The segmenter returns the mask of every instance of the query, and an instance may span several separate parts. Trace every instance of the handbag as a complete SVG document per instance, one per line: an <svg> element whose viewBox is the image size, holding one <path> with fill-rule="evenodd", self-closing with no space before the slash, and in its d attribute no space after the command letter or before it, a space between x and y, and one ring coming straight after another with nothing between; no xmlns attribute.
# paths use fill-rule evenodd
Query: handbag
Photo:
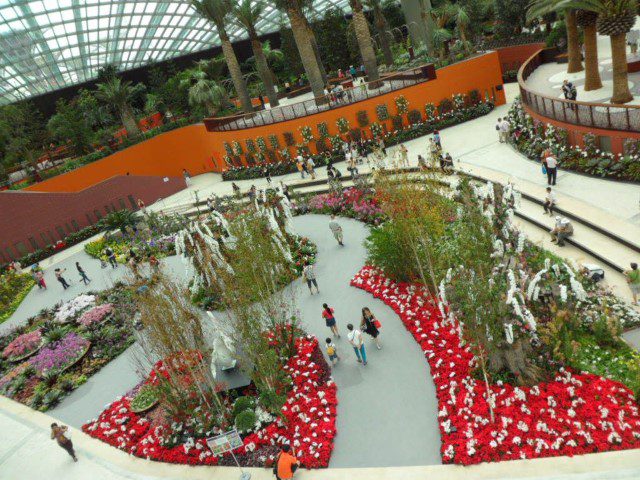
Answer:
<svg viewBox="0 0 640 480"><path fill-rule="evenodd" d="M547 169L544 164L543 166L542 164L542 174L545 175L547 174Z"/></svg>
<svg viewBox="0 0 640 480"><path fill-rule="evenodd" d="M373 323L376 328L376 329L380 329L381 327L381 322L378 320L376 319L375 318Z"/></svg>

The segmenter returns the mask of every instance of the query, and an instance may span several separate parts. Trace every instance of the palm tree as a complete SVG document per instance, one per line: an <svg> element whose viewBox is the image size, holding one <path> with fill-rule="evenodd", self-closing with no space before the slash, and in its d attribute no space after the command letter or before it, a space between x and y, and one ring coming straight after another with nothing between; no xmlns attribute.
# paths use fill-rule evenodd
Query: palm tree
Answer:
<svg viewBox="0 0 640 480"><path fill-rule="evenodd" d="M364 0L366 5L370 8L373 14L373 22L379 38L380 47L383 54L384 62L387 66L393 65L394 61L393 54L391 48L391 43L388 35L389 25L382 9L381 0Z"/></svg>
<svg viewBox="0 0 640 480"><path fill-rule="evenodd" d="M578 26L582 27L584 40L584 51L585 81L584 90L588 91L600 89L602 85L599 69L597 42L597 13L585 10L577 10L576 15L576 19Z"/></svg>
<svg viewBox="0 0 640 480"><path fill-rule="evenodd" d="M182 87L188 88L188 96L189 104L194 107L204 107L207 112L210 116L214 116L224 104L226 99L226 91L214 81L209 79L204 71L197 69L189 69L180 73L180 82Z"/></svg>
<svg viewBox="0 0 640 480"><path fill-rule="evenodd" d="M629 89L628 78L626 46L626 34L634 27L638 6L637 0L567 0L568 4L575 8L596 13L598 17L596 23L596 28L599 33L610 37L613 72L613 94L611 99L612 103L622 104L630 101L634 98Z"/></svg>
<svg viewBox="0 0 640 480"><path fill-rule="evenodd" d="M439 54L441 59L449 53L448 43L452 36L447 27L450 22L454 22L459 35L460 40L464 46L465 50L469 48L469 43L467 40L467 30L470 20L464 8L458 4L454 4L447 2L432 11L432 16L435 24L435 28L433 32L432 38L434 45L439 48Z"/></svg>
<svg viewBox="0 0 640 480"><path fill-rule="evenodd" d="M233 12L236 24L241 28L245 29L249 37L254 55L257 70L265 89L271 108L279 105L277 94L274 87L273 74L268 65L264 54L263 47L258 37L256 26L265 11L266 5L262 0L254 2L251 0L242 0L239 4L234 7Z"/></svg>
<svg viewBox="0 0 640 480"><path fill-rule="evenodd" d="M376 56L369 28L368 22L364 14L363 7L361 0L349 0L353 16L352 21L362 60L366 70L367 78L368 82L376 82L379 78L379 74Z"/></svg>
<svg viewBox="0 0 640 480"><path fill-rule="evenodd" d="M568 5L570 2L563 0L533 0L528 7L527 16L529 21L554 11L564 13L565 23L567 34L567 48L568 60L567 73L575 73L583 70L580 51L578 25L576 18L576 11Z"/></svg>
<svg viewBox="0 0 640 480"><path fill-rule="evenodd" d="M196 65L198 69L206 73L208 78L215 80L225 77L228 71L228 67L225 59L223 55L219 55L209 59L203 59L196 62Z"/></svg>
<svg viewBox="0 0 640 480"><path fill-rule="evenodd" d="M228 0L190 0L191 4L200 15L215 25L220 39L223 53L226 62L233 82L234 87L240 100L242 110L246 113L252 112L253 108L247 87L242 75L241 69L228 34L225 27L226 19L231 10L231 6Z"/></svg>
<svg viewBox="0 0 640 480"><path fill-rule="evenodd" d="M303 13L303 9L305 5L304 0L273 0L278 9L286 14L289 20L294 40L298 49L305 72L315 98L324 98L324 91L325 83L321 71L319 58L313 45L315 38Z"/></svg>
<svg viewBox="0 0 640 480"><path fill-rule="evenodd" d="M119 77L112 77L105 82L97 85L96 98L115 109L118 113L129 137L135 137L140 135L141 131L138 126L130 102L131 97L136 93L136 88L132 86L131 82L125 81L124 83Z"/></svg>

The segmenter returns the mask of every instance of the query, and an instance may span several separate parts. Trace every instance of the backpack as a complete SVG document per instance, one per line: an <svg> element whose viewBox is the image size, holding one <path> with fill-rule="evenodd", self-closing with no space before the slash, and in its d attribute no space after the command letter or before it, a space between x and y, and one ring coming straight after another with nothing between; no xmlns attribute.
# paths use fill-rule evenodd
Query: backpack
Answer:
<svg viewBox="0 0 640 480"><path fill-rule="evenodd" d="M572 84L570 88L570 93L572 101L573 100L575 100L577 96L577 92L576 87Z"/></svg>
<svg viewBox="0 0 640 480"><path fill-rule="evenodd" d="M327 346L327 354L330 355L330 356L335 354L335 347L331 346Z"/></svg>

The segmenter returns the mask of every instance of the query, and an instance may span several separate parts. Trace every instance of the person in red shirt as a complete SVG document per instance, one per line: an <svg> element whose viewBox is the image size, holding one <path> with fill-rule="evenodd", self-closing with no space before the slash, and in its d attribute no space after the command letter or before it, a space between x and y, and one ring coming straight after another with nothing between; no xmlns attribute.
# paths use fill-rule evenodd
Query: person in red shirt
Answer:
<svg viewBox="0 0 640 480"><path fill-rule="evenodd" d="M299 463L295 455L295 451L291 451L291 447L286 443L282 448L281 452L278 457L276 467L276 478L279 480L287 480L293 478L294 474L298 467Z"/></svg>
<svg viewBox="0 0 640 480"><path fill-rule="evenodd" d="M334 309L328 306L328 304L324 303L323 306L322 316L325 320L327 328L328 326L336 338L340 338L340 334L339 334L334 313Z"/></svg>

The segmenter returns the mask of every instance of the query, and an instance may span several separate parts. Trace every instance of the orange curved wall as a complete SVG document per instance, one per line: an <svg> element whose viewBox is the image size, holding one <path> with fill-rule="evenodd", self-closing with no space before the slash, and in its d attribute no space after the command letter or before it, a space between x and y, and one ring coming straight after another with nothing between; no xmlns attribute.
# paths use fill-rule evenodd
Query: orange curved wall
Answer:
<svg viewBox="0 0 640 480"><path fill-rule="evenodd" d="M624 140L629 139L640 141L640 133L625 131L601 129L590 127L585 127L548 118L535 112L525 105L523 105L524 110L536 120L546 124L550 124L556 127L567 131L568 135L568 141L570 145L584 146L584 136L587 134L592 134L598 137L606 137L610 138L612 153L624 153Z"/></svg>
<svg viewBox="0 0 640 480"><path fill-rule="evenodd" d="M81 190L116 175L130 175L180 176L184 167L193 175L213 171L220 172L226 169L224 142L239 141L246 152L245 140L275 134L279 136L281 148L285 146L283 134L290 131L298 143L303 143L299 128L308 124L317 136L317 123L326 122L331 135L338 134L336 120L340 117L346 117L352 128L357 126L356 113L362 110L367 111L370 122L378 121L375 111L376 104L387 104L390 115L396 114L394 99L401 94L407 98L410 109L419 109L424 116L424 107L427 102L437 104L442 100L458 93L467 93L477 88L484 98L486 91L499 106L506 102L502 83L500 60L497 52L490 52L437 70L437 79L366 100L337 109L267 126L228 132L207 132L203 124L193 125L168 132L114 154L101 160L29 187L26 191L57 192L72 192ZM387 127L392 127L389 119ZM296 154L292 147L291 153Z"/></svg>

